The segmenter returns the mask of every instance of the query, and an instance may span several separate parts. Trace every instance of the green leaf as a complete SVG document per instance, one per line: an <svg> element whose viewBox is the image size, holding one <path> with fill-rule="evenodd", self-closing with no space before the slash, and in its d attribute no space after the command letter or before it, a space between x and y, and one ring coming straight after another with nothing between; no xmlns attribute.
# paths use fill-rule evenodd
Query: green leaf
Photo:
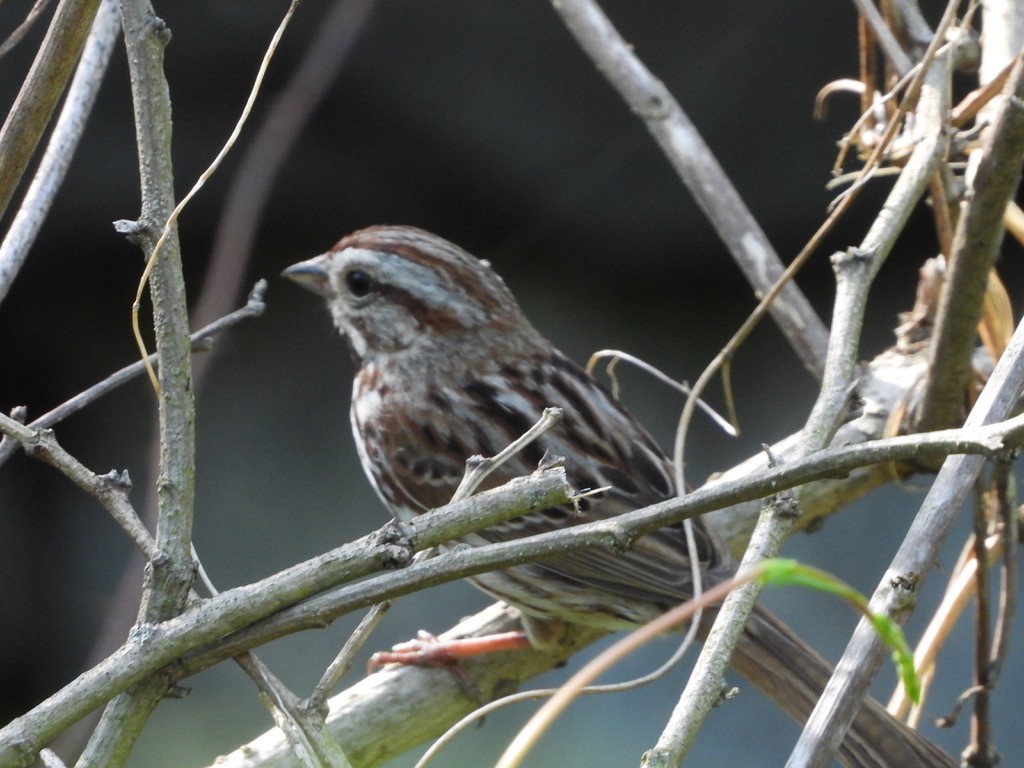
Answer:
<svg viewBox="0 0 1024 768"><path fill-rule="evenodd" d="M756 578L766 585L800 586L836 595L850 603L870 621L875 631L892 650L892 656L897 672L909 698L916 704L920 703L920 681L917 675L912 654L901 627L889 617L869 610L867 597L826 571L801 564L793 559L776 558L764 561L757 566Z"/></svg>

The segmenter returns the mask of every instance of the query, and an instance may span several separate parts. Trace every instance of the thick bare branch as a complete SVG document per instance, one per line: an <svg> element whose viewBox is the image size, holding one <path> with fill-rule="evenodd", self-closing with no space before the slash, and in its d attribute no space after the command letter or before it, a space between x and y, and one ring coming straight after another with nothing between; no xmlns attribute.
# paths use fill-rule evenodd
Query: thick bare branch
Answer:
<svg viewBox="0 0 1024 768"><path fill-rule="evenodd" d="M356 765L364 766L382 764L436 735L477 707L479 703L469 698L457 679L447 671L393 665L365 678L331 700L326 725ZM557 666L602 635L601 631L574 625L554 653L544 653L531 649L464 660L465 670L479 689L482 699L488 701L514 690L517 685ZM218 758L216 768L292 768L294 761L287 742L278 729L273 729L229 754ZM518 615L502 605L494 605L482 612L466 619L451 631L443 634L442 639L493 634L518 628Z"/></svg>
<svg viewBox="0 0 1024 768"><path fill-rule="evenodd" d="M166 241L150 277L159 378L159 415L160 453L157 495L158 516L156 539L160 556L147 565L147 576L138 618L144 625L176 616L186 603L194 574L191 545L195 478L194 402L191 375L191 355L186 295L176 228ZM173 168L171 158L171 108L169 90L163 70L163 52L170 34L147 0L121 0L122 21L131 77L142 194L142 212L135 234L146 255L152 252L158 234L174 208ZM157 676L145 679L110 702L78 765L82 767L122 765L152 710L166 693L168 681Z"/></svg>

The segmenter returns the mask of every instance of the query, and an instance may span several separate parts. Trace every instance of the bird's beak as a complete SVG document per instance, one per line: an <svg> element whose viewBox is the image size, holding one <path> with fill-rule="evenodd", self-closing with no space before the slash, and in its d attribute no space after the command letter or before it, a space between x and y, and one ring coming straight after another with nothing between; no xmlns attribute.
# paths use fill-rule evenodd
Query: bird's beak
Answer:
<svg viewBox="0 0 1024 768"><path fill-rule="evenodd" d="M324 264L323 257L317 257L293 265L282 271L282 276L289 278L304 288L319 295L329 298L333 297L334 293L330 283L327 271Z"/></svg>

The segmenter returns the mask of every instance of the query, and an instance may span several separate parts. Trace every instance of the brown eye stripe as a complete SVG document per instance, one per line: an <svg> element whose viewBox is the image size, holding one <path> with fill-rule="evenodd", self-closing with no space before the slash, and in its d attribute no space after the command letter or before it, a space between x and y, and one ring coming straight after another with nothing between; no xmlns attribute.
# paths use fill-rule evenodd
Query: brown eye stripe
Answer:
<svg viewBox="0 0 1024 768"><path fill-rule="evenodd" d="M411 263L431 269L445 276L463 295L473 296L488 313L495 314L509 306L514 306L514 299L499 277L488 269L481 270L481 262L450 243L444 243L442 248L436 239L431 239L428 247L421 232L410 228L392 227L371 227L346 237L337 243L334 250L340 251L350 247L392 253Z"/></svg>
<svg viewBox="0 0 1024 768"><path fill-rule="evenodd" d="M464 329L465 325L459 317L457 313L449 309L426 304L417 295L403 288L389 285L382 285L379 290L379 295L390 304L404 308L420 328L430 328L440 333L446 333Z"/></svg>

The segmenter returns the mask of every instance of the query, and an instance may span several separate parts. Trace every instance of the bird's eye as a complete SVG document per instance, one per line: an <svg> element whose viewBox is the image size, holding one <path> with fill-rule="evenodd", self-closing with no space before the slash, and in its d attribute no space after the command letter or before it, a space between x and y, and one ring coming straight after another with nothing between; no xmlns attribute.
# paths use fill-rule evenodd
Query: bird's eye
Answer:
<svg viewBox="0 0 1024 768"><path fill-rule="evenodd" d="M372 280L369 274L361 270L356 269L347 273L344 278L348 290L353 297L358 298L362 298L366 296L371 292L372 286Z"/></svg>

